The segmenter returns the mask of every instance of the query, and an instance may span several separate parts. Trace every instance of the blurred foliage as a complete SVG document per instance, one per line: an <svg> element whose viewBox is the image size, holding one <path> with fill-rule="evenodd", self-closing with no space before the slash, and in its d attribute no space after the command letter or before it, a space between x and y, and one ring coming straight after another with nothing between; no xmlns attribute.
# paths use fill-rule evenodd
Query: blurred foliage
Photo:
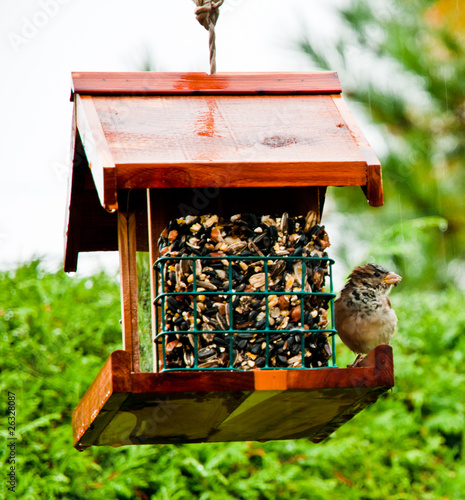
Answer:
<svg viewBox="0 0 465 500"><path fill-rule="evenodd" d="M154 371L153 360L152 321L151 281L151 275L150 258L148 252L137 252L136 260L137 264L138 294L138 329L140 345L140 367L142 372L150 372Z"/></svg>
<svg viewBox="0 0 465 500"><path fill-rule="evenodd" d="M336 70L340 77L344 94L356 113L365 113L366 127L378 144L383 173L386 206L381 209L368 209L362 198L349 189L338 190L336 198L340 212L358 215L356 224L347 223L347 227L355 229L362 240L381 239L379 234L396 224L406 238L411 240L409 220L433 217L444 219L448 225L424 227L434 239L421 237L417 244L417 255L427 254L422 268L416 262L412 283L446 287L455 276L447 266L452 259L465 261L465 206L464 202L465 174L464 162L465 144L463 140L465 132L465 41L456 24L464 17L459 3L443 0L439 2L428 0L400 0L371 2L367 0L355 0L340 12L340 24L336 42L314 39L310 35L301 42L301 47L320 68ZM401 274L412 272L411 257L403 259L394 256L389 260L397 260ZM367 123L376 125L375 132Z"/></svg>
<svg viewBox="0 0 465 500"><path fill-rule="evenodd" d="M69 277L60 271L55 274L42 271L38 262L32 262L13 271L0 273L0 337L1 393L4 400L0 407L0 421L6 422L6 391L15 392L17 408L18 465L16 497L27 500L64 498L69 499L240 499L247 500L278 499L345 500L386 498L398 500L437 499L462 499L465 488L464 428L465 400L465 311L461 294L454 290L408 293L397 288L391 296L399 318L400 328L394 342L397 387L336 431L328 440L317 445L305 440L258 443L254 442L111 448L91 448L79 454L72 446L71 418L73 409L100 369L110 352L121 347L119 289L116 280L103 274L88 278ZM6 424L0 428L0 470L7 471ZM338 345L338 365L342 366L353 361L353 356L344 346ZM0 495L7 492L4 480Z"/></svg>

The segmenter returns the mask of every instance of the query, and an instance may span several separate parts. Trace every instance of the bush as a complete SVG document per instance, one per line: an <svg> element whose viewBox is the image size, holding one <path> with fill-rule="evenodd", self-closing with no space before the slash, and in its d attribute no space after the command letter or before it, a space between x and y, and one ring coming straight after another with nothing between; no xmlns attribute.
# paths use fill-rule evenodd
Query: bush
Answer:
<svg viewBox="0 0 465 500"><path fill-rule="evenodd" d="M3 400L0 418L6 423L6 400L8 391L15 392L17 408L17 496L26 499L49 498L86 499L251 499L415 499L462 498L465 487L465 460L463 454L465 386L464 362L465 350L465 313L462 296L458 291L407 293L397 289L392 299L399 318L399 330L394 340L396 387L337 431L323 443L316 445L306 440L254 443L209 444L126 447L118 449L93 447L79 454L72 446L71 412L111 351L121 347L119 288L115 280L103 274L84 279L43 272L38 262L32 262L12 272L0 273L1 392ZM2 472L7 471L6 427L1 426L0 465ZM353 355L342 345L338 345L339 366L353 360Z"/></svg>

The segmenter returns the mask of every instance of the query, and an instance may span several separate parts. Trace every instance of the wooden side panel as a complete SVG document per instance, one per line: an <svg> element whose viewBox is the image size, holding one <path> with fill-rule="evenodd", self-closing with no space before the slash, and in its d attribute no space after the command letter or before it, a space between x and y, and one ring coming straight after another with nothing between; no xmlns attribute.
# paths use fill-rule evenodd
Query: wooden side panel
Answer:
<svg viewBox="0 0 465 500"><path fill-rule="evenodd" d="M351 133L366 161L367 167L367 178L366 185L361 185L371 206L381 206L384 204L381 171L381 167L380 163L350 111L344 99L339 95L334 95L333 101L348 127Z"/></svg>
<svg viewBox="0 0 465 500"><path fill-rule="evenodd" d="M77 268L78 253L80 248L80 240L82 213L82 201L84 193L84 172L87 167L87 162L85 157L81 140L76 128L75 115L73 115L72 140L71 146L73 167L72 168L68 188L68 210L66 215L65 232L65 249L64 268L65 272L75 272Z"/></svg>
<svg viewBox="0 0 465 500"><path fill-rule="evenodd" d="M79 252L106 251L118 251L117 213L110 213L103 208L100 202L80 139L79 134L77 134L73 169L68 221L66 227L65 272L76 272ZM147 245L143 246L144 242L142 238L138 242L138 249L147 251Z"/></svg>
<svg viewBox="0 0 465 500"><path fill-rule="evenodd" d="M73 442L78 449L82 449L93 444L102 431L115 415L131 390L130 372L129 368L131 360L129 354L123 351L115 351L110 356L89 388L73 412Z"/></svg>
<svg viewBox="0 0 465 500"><path fill-rule="evenodd" d="M151 393L157 394L194 393L204 394L218 392L250 392L256 390L255 381L255 371L199 371L194 370L190 371L151 373L140 372L132 374L133 399L140 404L143 402L146 395Z"/></svg>
<svg viewBox="0 0 465 500"><path fill-rule="evenodd" d="M226 94L287 94L340 93L341 89L338 77L335 72L278 73L218 73L211 75L204 73L123 72L114 73L100 72L80 73L76 72L72 74L74 93L86 95L118 94L141 95L160 95L165 94L178 95L201 94L213 94L217 95Z"/></svg>
<svg viewBox="0 0 465 500"><path fill-rule="evenodd" d="M138 296L137 273L136 250L136 218L135 211L128 206L128 202L124 203L120 203L120 207L118 211L118 242L120 259L121 287L122 322L123 332L123 349L129 353L131 357L131 370L136 372L140 370L140 356L138 326Z"/></svg>
<svg viewBox="0 0 465 500"><path fill-rule="evenodd" d="M117 210L116 174L114 161L110 151L98 116L96 111L92 97L86 96L82 97L78 95L76 98L76 113L77 125L99 197L103 207L108 210Z"/></svg>

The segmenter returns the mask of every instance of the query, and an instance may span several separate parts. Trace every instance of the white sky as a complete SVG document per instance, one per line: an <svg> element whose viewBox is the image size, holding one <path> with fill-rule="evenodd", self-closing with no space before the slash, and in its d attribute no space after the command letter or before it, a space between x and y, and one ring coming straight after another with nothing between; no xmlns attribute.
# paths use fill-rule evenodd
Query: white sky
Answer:
<svg viewBox="0 0 465 500"><path fill-rule="evenodd" d="M195 21L193 0L137 0L132 2L117 0L22 0L17 2L0 0L0 55L3 69L0 81L0 108L1 112L0 139L0 269L6 269L34 257L42 257L56 269L63 258L64 238L64 223L67 201L67 181L70 167L69 156L72 105L69 101L72 71L139 71L150 57L156 71L209 71L208 56L208 32ZM217 71L304 71L316 69L292 45L305 26L329 36L336 29L331 11L337 0L322 2L307 0L225 0L217 26ZM114 254L92 257L81 253L79 260L79 270L106 263L112 267L117 261Z"/></svg>

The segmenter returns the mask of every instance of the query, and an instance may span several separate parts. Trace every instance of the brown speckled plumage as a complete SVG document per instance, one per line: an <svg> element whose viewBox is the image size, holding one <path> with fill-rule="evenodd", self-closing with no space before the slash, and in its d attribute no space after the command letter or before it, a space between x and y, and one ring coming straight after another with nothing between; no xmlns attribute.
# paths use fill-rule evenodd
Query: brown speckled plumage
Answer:
<svg viewBox="0 0 465 500"><path fill-rule="evenodd" d="M397 316L392 308L388 295L393 285L395 286L402 278L398 275L389 271L382 267L375 264L367 264L354 269L349 278L339 297L335 302L335 326L342 341L355 353L359 355L366 354L379 345L385 343L390 343L397 324Z"/></svg>

